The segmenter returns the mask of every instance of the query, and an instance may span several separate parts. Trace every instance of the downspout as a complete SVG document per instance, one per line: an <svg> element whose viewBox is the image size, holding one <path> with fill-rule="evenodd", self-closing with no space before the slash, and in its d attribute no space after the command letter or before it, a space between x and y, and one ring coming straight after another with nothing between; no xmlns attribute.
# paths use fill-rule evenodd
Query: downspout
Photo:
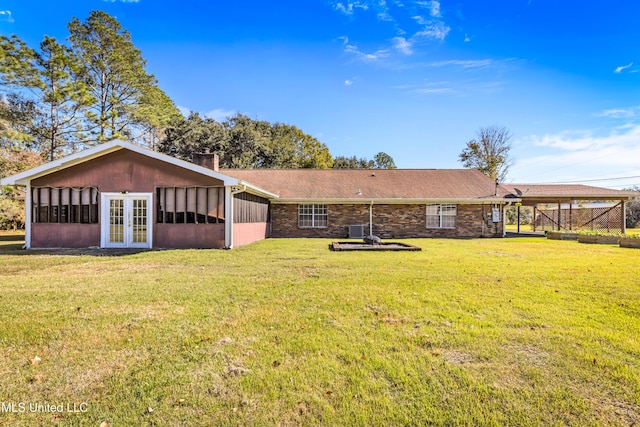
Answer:
<svg viewBox="0 0 640 427"><path fill-rule="evenodd" d="M369 217L369 236L373 236L372 227L372 215L373 201L370 202Z"/></svg>
<svg viewBox="0 0 640 427"><path fill-rule="evenodd" d="M25 242L24 249L31 249L31 227L33 210L32 203L32 194L30 181L26 186L25 203Z"/></svg>
<svg viewBox="0 0 640 427"><path fill-rule="evenodd" d="M246 191L247 186L243 184L241 187L237 188L234 191L233 187L225 187L225 199L228 199L225 207L227 220L226 224L225 249L232 249L233 247L234 206L233 202L234 198L233 195Z"/></svg>
<svg viewBox="0 0 640 427"><path fill-rule="evenodd" d="M486 218L485 217L484 207L484 203L482 203L481 208L482 209L481 216L481 221L482 225L481 230L481 237L484 237L484 230Z"/></svg>

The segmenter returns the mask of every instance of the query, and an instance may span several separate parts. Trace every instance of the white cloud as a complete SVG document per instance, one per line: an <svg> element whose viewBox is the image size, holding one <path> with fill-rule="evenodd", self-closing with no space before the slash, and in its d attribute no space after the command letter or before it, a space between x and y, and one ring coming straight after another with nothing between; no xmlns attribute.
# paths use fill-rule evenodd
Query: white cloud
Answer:
<svg viewBox="0 0 640 427"><path fill-rule="evenodd" d="M0 21L2 21L12 23L14 22L11 11L7 10L0 10Z"/></svg>
<svg viewBox="0 0 640 427"><path fill-rule="evenodd" d="M627 69L633 66L633 62L632 62L627 65L623 66L618 66L614 71L614 73L618 73L618 74Z"/></svg>
<svg viewBox="0 0 640 427"><path fill-rule="evenodd" d="M419 37L425 37L441 41L445 41L444 40L450 31L450 27L444 24L444 22L436 22L432 24L426 25L424 29L418 32L414 36L414 38Z"/></svg>
<svg viewBox="0 0 640 427"><path fill-rule="evenodd" d="M637 107L632 107L624 109L612 109L606 110L600 113L595 114L596 116L601 117L606 117L618 119L623 119L632 118L640 115L640 106L635 106Z"/></svg>
<svg viewBox="0 0 640 427"><path fill-rule="evenodd" d="M402 53L406 55L410 55L413 54L412 45L412 44L403 37L394 37L392 40L394 48Z"/></svg>
<svg viewBox="0 0 640 427"><path fill-rule="evenodd" d="M339 38L339 39L343 40L344 52L352 55L361 60L368 62L373 62L389 57L390 53L388 49L380 49L372 53L367 53L360 51L358 47L349 43L348 37L344 36Z"/></svg>
<svg viewBox="0 0 640 427"><path fill-rule="evenodd" d="M430 13L432 17L438 18L442 17L442 15L440 9L440 2L438 1L431 1L430 4L431 2L430 9L431 7Z"/></svg>
<svg viewBox="0 0 640 427"><path fill-rule="evenodd" d="M211 118L219 122L221 122L234 115L238 112L234 110L214 109L209 111L204 114L205 117Z"/></svg>
<svg viewBox="0 0 640 427"><path fill-rule="evenodd" d="M631 169L640 172L637 160L640 156L640 146L637 142L640 138L640 125L635 124L625 127L614 129L603 135L596 135L594 131L567 131L555 134L545 135L540 137L535 135L519 140L517 146L522 149L533 148L537 150L542 150L544 154L533 156L519 156L516 181L525 181L534 177L540 182L548 182L560 179L587 179L606 174L626 175Z"/></svg>
<svg viewBox="0 0 640 427"><path fill-rule="evenodd" d="M125 3L137 3L142 0L103 0L104 2L108 2L115 3L117 1Z"/></svg>
<svg viewBox="0 0 640 427"><path fill-rule="evenodd" d="M465 33L464 43L465 42L470 42L471 40L471 38Z"/></svg>
<svg viewBox="0 0 640 427"><path fill-rule="evenodd" d="M429 64L434 67L438 67L455 66L467 69L472 68L487 68L492 66L496 64L496 61L492 59L483 59L479 60L451 60L435 62Z"/></svg>
<svg viewBox="0 0 640 427"><path fill-rule="evenodd" d="M366 3L356 2L337 2L333 4L334 9L344 14L348 15L352 15L355 11L357 9L367 10L370 7Z"/></svg>
<svg viewBox="0 0 640 427"><path fill-rule="evenodd" d="M234 116L237 112L236 110L214 109L204 113L200 113L202 116L213 119L218 122L222 122L228 118ZM184 117L188 117L191 113L195 111L187 107L181 106L177 106L178 109Z"/></svg>
<svg viewBox="0 0 640 427"><path fill-rule="evenodd" d="M371 62L390 57L393 54L405 56L413 55L419 48L434 42L443 42L451 31L451 27L446 24L443 18L440 2L435 0L412 0L405 2L394 0L388 4L388 0L359 0L355 1L335 1L331 3L333 8L343 14L353 15L357 9L369 10L375 14L377 20L392 22L396 36L383 40L379 40L379 49L370 53L364 52L355 43L350 43L346 36L340 38L344 43L344 51L357 57L362 60ZM409 32L399 24L408 19L416 21L420 27Z"/></svg>
<svg viewBox="0 0 640 427"><path fill-rule="evenodd" d="M348 87L353 85L353 81L348 79L344 81L344 85Z"/></svg>

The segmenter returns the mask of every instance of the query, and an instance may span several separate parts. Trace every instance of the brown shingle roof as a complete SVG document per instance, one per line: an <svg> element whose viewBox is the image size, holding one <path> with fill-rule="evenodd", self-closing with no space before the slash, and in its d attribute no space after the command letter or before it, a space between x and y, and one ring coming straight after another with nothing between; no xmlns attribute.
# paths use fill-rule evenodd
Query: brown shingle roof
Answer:
<svg viewBox="0 0 640 427"><path fill-rule="evenodd" d="M396 199L411 200L441 200L488 199L495 198L495 182L476 170L464 169L394 169L390 170L368 169L291 169L287 170L267 169L242 170L234 169L225 169L220 172L254 185L276 194L283 200L391 200ZM508 194L500 186L497 199Z"/></svg>
<svg viewBox="0 0 640 427"><path fill-rule="evenodd" d="M504 184L503 187L515 195L524 199L537 198L535 199L549 198L594 199L605 199L611 197L616 199L626 198L635 194L631 192L591 186L575 184Z"/></svg>

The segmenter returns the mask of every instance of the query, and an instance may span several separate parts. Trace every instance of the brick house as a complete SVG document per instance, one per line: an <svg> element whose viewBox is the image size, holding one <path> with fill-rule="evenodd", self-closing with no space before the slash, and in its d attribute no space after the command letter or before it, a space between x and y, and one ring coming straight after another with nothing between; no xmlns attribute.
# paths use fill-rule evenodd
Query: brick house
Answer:
<svg viewBox="0 0 640 427"><path fill-rule="evenodd" d="M187 162L128 143L112 141L3 179L0 184L21 187L25 190L26 212L26 248L94 247L109 248L232 248L270 237L312 237L343 238L374 234L384 238L438 237L500 237L504 235L504 207L525 198L496 183L476 170L460 169L360 170L219 170L215 154L202 154L193 160L199 164ZM546 186L547 195L554 193Z"/></svg>

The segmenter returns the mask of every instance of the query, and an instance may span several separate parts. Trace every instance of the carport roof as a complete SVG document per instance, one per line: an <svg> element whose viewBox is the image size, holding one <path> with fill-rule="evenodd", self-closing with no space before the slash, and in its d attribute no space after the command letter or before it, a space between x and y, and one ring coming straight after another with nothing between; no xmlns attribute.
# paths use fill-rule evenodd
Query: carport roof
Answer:
<svg viewBox="0 0 640 427"><path fill-rule="evenodd" d="M629 191L611 189L578 184L501 184L505 189L516 197L521 199L523 203L552 203L560 201L579 200L626 200L639 194Z"/></svg>

